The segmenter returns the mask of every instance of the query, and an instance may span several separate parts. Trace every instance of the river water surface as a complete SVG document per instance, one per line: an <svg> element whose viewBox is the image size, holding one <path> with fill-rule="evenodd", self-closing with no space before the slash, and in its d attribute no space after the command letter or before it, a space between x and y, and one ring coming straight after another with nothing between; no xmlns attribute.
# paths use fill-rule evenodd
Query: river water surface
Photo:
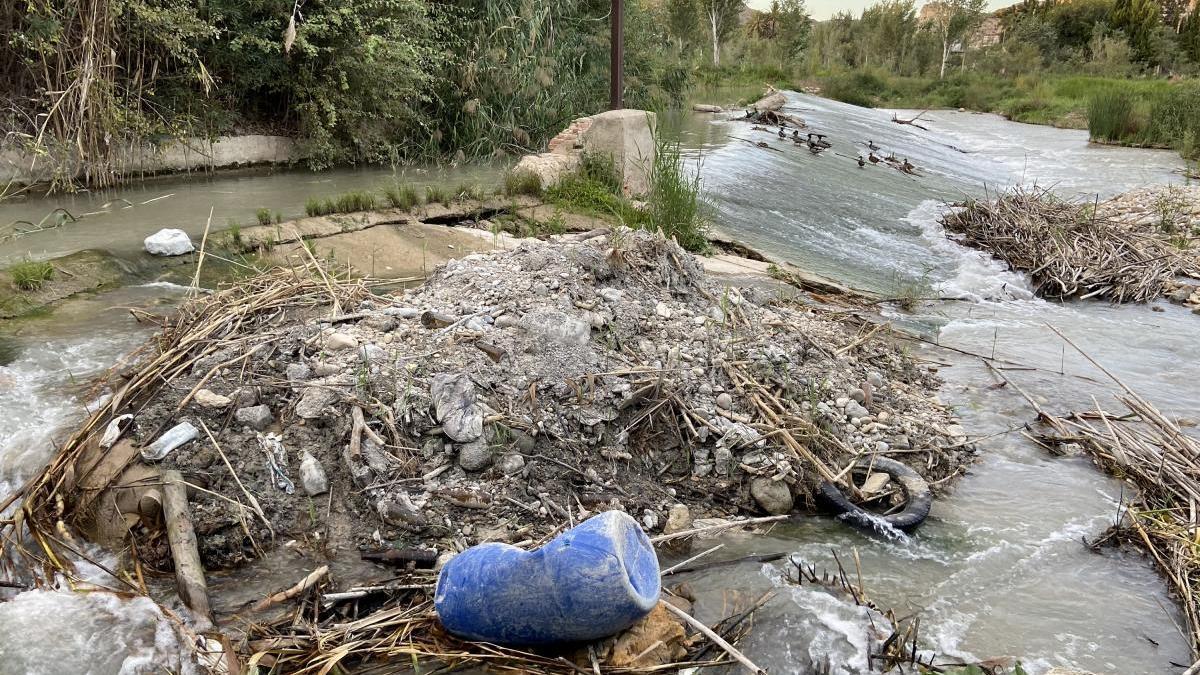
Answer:
<svg viewBox="0 0 1200 675"><path fill-rule="evenodd" d="M1158 313L1145 306L1112 307L1099 303L1053 304L1033 298L1027 281L988 258L946 239L937 222L942 203L1024 182L1052 185L1066 194L1106 196L1141 185L1177 181L1180 160L1172 153L1090 146L1085 133L1010 123L994 116L939 111L920 118L929 131L891 123L891 112L858 108L807 96L793 96L788 107L836 144L819 158L741 123L713 117L688 117L678 132L691 157L702 156L701 175L717 209L717 226L741 241L852 285L889 294L915 288L930 298L911 313L896 312L889 319L938 343L1036 367L1008 374L1056 413L1111 400L1102 376L1047 328L1056 326L1170 415L1188 416L1200 408L1200 366L1194 339L1200 319L1168 304ZM1090 552L1081 541L1101 534L1115 518L1122 487L1082 458L1054 458L1010 430L1034 418L1027 402L994 380L973 358L914 342L913 354L942 364L942 399L957 408L968 434L981 440L979 462L935 504L932 518L910 538L867 535L818 517L777 527L767 538L729 538L723 556L782 551L825 566L857 549L868 593L879 605L921 616L923 646L941 655L938 662L1014 655L1034 674L1060 664L1112 675L1176 672L1191 659L1165 585L1145 560L1132 554ZM12 488L44 462L62 426L82 416L92 394L77 383L120 357L146 335L122 308L177 301L179 290L155 284L72 301L50 316L6 329L0 351L0 493ZM67 228L24 238L0 247L0 260L57 255L94 246L134 252L145 235L165 225L200 233L213 206L215 226L230 218L248 223L260 206L297 216L307 195L379 187L396 179L387 170L322 173L286 172L151 182L132 190L0 206L0 222L38 219L60 202L75 212L108 211ZM18 603L0 603L0 657L40 629L47 606L79 620L70 638L77 656L39 664L37 673L130 672L167 651L150 608L83 607L66 593L49 593ZM832 673L859 673L866 666L855 607L803 589L787 589L763 611L746 651L774 673L807 673L827 656L846 664ZM697 576L692 585L713 592L733 587L753 591L778 585L776 567L745 565ZM869 140L913 162L924 175L916 179L879 166L860 169L852 160ZM401 181L494 184L500 170L489 167L402 177ZM769 141L784 152L764 151L729 136ZM27 672L14 661L0 658L0 672ZM797 648L796 634L820 636Z"/></svg>

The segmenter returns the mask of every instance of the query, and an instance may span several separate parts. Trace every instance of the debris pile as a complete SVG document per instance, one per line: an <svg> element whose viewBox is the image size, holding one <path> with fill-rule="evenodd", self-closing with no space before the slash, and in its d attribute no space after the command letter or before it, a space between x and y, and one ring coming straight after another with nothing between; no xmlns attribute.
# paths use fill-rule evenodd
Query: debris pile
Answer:
<svg viewBox="0 0 1200 675"><path fill-rule="evenodd" d="M1080 203L1059 199L1047 189L1014 189L993 200L969 201L964 208L947 213L941 221L947 230L962 236L962 242L990 252L1016 269L1030 273L1038 296L1061 299L1098 297L1117 302L1146 302L1164 296L1185 303L1197 292L1195 286L1179 280L1179 276L1200 280L1200 189L1165 187L1131 192L1104 203Z"/></svg>

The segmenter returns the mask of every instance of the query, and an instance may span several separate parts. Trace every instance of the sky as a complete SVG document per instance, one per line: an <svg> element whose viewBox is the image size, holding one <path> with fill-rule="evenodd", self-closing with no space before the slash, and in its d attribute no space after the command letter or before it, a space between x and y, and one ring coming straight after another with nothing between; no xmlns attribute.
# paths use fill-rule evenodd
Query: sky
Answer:
<svg viewBox="0 0 1200 675"><path fill-rule="evenodd" d="M806 0L806 6L811 16L817 20L825 20L838 11L847 10L858 16L862 10L876 2L876 0ZM1018 0L989 0L988 5L990 9L997 9L1014 3ZM771 0L748 0L747 4L757 9L765 9L769 7ZM918 0L918 7L925 3Z"/></svg>

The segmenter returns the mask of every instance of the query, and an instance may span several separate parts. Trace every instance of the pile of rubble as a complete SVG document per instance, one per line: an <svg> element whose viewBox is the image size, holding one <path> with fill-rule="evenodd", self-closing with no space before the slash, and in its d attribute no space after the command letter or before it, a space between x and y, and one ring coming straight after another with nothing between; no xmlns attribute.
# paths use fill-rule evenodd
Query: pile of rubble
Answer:
<svg viewBox="0 0 1200 675"><path fill-rule="evenodd" d="M515 250L471 255L440 267L423 286L395 295L358 294L348 307L329 277L298 303L260 302L194 344L197 358L136 410L130 439L144 448L172 426L185 422L205 431L156 462L160 469L176 469L196 488L189 497L202 559L207 569L235 566L255 557L265 541L295 539L346 548L408 547L453 552L482 541L531 542L602 509L621 508L635 516L650 533L680 531L699 518L787 512L811 508L820 482L841 477L855 459L895 454L932 482L956 471L970 454L961 430L933 394L937 380L866 325L851 324L819 309L749 290L722 287L706 276L696 259L672 242L646 232L619 231L524 243ZM167 565L167 543L146 528L137 549L145 562Z"/></svg>

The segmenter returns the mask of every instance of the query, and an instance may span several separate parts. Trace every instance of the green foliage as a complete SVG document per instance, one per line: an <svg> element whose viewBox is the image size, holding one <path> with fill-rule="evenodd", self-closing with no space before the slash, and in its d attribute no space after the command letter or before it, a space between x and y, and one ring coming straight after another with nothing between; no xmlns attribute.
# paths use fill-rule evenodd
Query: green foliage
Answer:
<svg viewBox="0 0 1200 675"><path fill-rule="evenodd" d="M227 227L226 229L228 240L234 247L240 247L242 243L241 232L241 224L235 220L231 218L227 220Z"/></svg>
<svg viewBox="0 0 1200 675"><path fill-rule="evenodd" d="M444 206L449 206L452 199L450 194L444 187L430 185L425 187L425 203L429 204L440 203Z"/></svg>
<svg viewBox="0 0 1200 675"><path fill-rule="evenodd" d="M50 262L26 260L9 267L8 272L13 285L19 290L31 291L40 289L44 283L53 279L54 269Z"/></svg>
<svg viewBox="0 0 1200 675"><path fill-rule="evenodd" d="M256 216L257 222L261 225L270 225L272 222L272 214L269 208L259 208L256 212Z"/></svg>
<svg viewBox="0 0 1200 675"><path fill-rule="evenodd" d="M540 196L543 190L541 180L537 174L527 171L517 171L509 170L504 174L502 191L505 196L511 197L521 195Z"/></svg>
<svg viewBox="0 0 1200 675"><path fill-rule="evenodd" d="M1135 101L1128 93L1112 90L1096 93L1089 102L1088 111L1089 132L1093 138L1100 140L1115 141L1131 137L1138 132L1141 125L1137 119Z"/></svg>
<svg viewBox="0 0 1200 675"><path fill-rule="evenodd" d="M421 204L421 197L414 186L410 184L390 186L385 191L385 197L388 203L391 207L403 210L409 210Z"/></svg>
<svg viewBox="0 0 1200 675"><path fill-rule="evenodd" d="M362 191L351 191L340 195L334 198L326 199L309 198L305 205L305 211L308 216L321 216L339 213L348 213L371 210L377 208L378 200L374 194Z"/></svg>

